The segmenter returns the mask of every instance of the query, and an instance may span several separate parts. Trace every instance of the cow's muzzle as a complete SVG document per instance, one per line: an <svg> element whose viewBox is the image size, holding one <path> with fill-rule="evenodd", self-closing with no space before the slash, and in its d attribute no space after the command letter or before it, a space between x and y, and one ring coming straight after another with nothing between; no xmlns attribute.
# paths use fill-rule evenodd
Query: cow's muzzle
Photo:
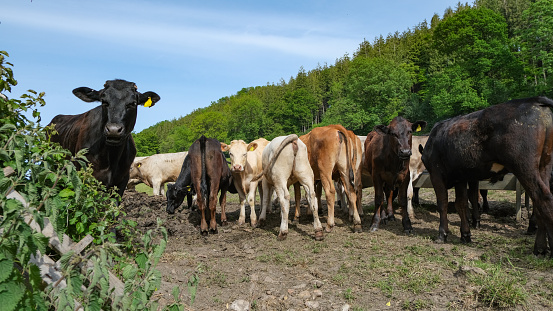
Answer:
<svg viewBox="0 0 553 311"><path fill-rule="evenodd" d="M104 135L106 138L106 143L109 145L118 145L124 142L127 136L122 125L113 123L108 123L104 128Z"/></svg>
<svg viewBox="0 0 553 311"><path fill-rule="evenodd" d="M412 154L412 153L411 149L403 149L401 150L400 150L398 155L400 159L404 160L409 159Z"/></svg>

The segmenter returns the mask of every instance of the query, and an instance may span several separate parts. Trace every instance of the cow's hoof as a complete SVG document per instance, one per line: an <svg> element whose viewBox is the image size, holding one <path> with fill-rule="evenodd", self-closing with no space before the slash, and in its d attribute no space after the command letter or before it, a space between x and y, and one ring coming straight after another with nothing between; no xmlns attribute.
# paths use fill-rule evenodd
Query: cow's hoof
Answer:
<svg viewBox="0 0 553 311"><path fill-rule="evenodd" d="M362 225L360 224L355 224L353 229L354 233L362 233L363 229L362 231Z"/></svg>
<svg viewBox="0 0 553 311"><path fill-rule="evenodd" d="M226 220L225 220L221 222L222 227L223 226L227 226L228 224Z"/></svg>
<svg viewBox="0 0 553 311"><path fill-rule="evenodd" d="M526 235L534 235L537 231L537 227L533 226L529 226L527 230Z"/></svg>
<svg viewBox="0 0 553 311"><path fill-rule="evenodd" d="M239 219L237 223L240 227L241 226L245 224L245 220L241 220Z"/></svg>
<svg viewBox="0 0 553 311"><path fill-rule="evenodd" d="M258 223L253 221L250 223L252 228L256 228L258 225Z"/></svg>
<svg viewBox="0 0 553 311"><path fill-rule="evenodd" d="M206 229L205 231L203 230L200 232L202 236L207 236L208 235L208 231Z"/></svg>
<svg viewBox="0 0 553 311"><path fill-rule="evenodd" d="M460 242L466 244L471 243L471 235L469 234L465 234L463 235L462 235L460 240L462 241Z"/></svg>
<svg viewBox="0 0 553 311"><path fill-rule="evenodd" d="M218 234L218 229L210 229L210 233L213 234Z"/></svg>
<svg viewBox="0 0 553 311"><path fill-rule="evenodd" d="M278 236L278 240L281 241L285 240L287 237L287 233L284 233L280 232Z"/></svg>
<svg viewBox="0 0 553 311"><path fill-rule="evenodd" d="M408 235L410 235L414 233L412 228L410 229L404 229L404 233Z"/></svg>
<svg viewBox="0 0 553 311"><path fill-rule="evenodd" d="M447 243L447 237L446 235L442 235L440 234L437 238L435 242L438 244L442 244Z"/></svg>
<svg viewBox="0 0 553 311"><path fill-rule="evenodd" d="M326 225L325 228L325 232L327 233L331 233L332 231L333 226Z"/></svg>
<svg viewBox="0 0 553 311"><path fill-rule="evenodd" d="M294 217L291 221L290 223L294 225L300 224L299 223L299 217Z"/></svg>
<svg viewBox="0 0 553 311"><path fill-rule="evenodd" d="M374 232L378 230L379 226L377 225L372 225L369 230L370 232Z"/></svg>
<svg viewBox="0 0 553 311"><path fill-rule="evenodd" d="M317 230L315 233L315 239L316 241L320 241L324 240L324 235L323 230Z"/></svg>

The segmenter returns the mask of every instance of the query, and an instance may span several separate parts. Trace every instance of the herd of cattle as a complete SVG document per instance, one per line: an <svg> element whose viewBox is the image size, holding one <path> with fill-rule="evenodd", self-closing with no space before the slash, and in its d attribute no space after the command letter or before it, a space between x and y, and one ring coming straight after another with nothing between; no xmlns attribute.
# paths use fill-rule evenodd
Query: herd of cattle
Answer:
<svg viewBox="0 0 553 311"><path fill-rule="evenodd" d="M294 184L296 199L295 220L300 216L300 185L304 189L313 223L316 241L324 238L323 231L331 232L334 225L334 208L336 195L347 204L354 231L361 232L361 194L364 187L374 186L375 208L370 230L377 230L380 223L395 217L392 202L396 194L401 208L404 232L413 231L410 219L413 215L411 200L414 190L411 183L427 168L435 191L440 218L438 242L446 242L449 231L447 215L448 189L455 187L455 206L461 218L461 241L471 242L468 201L472 202L472 226L479 227L478 182L487 178L494 183L510 172L516 176L532 200L537 227L534 254L544 254L553 247L553 196L550 189L553 147L553 101L545 97L538 97L514 100L465 115L459 116L436 123L428 136L415 136L411 133L425 129L426 121L411 122L401 117L394 118L389 125L378 125L366 136L359 136L339 125L319 127L300 137L294 134L274 138L271 142L261 137L249 143L237 139L228 144L202 136L192 144L187 152L154 155L135 159L136 151L132 135L139 105L150 107L161 99L155 92L140 93L134 83L121 80L109 80L99 92L83 86L72 92L85 102L101 102L100 106L79 115L58 115L50 122L56 126L51 139L74 153L84 148L88 149L87 157L92 165L95 177L108 187L116 187L121 196L127 186L142 182L153 188L154 194L163 196L165 183L175 181L167 187L167 212L174 213L186 196L190 206L191 195L195 194L201 217L200 233L217 232L215 212L218 193L221 210L221 223L226 224L225 205L227 191L238 194L240 199L239 225L246 223L245 202L250 206L250 223L253 227L263 224L274 193L280 202L281 216L279 240L287 237L290 200L289 187ZM318 216L323 188L329 212L324 230ZM256 190L261 198L261 211L258 219L255 210ZM205 213L209 210L210 214L208 227ZM230 166L223 152L229 152Z"/></svg>

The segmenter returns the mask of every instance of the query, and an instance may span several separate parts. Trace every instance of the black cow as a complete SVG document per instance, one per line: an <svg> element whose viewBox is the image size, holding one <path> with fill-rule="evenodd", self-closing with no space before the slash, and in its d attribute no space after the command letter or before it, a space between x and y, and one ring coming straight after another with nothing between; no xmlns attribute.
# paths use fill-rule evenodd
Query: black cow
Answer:
<svg viewBox="0 0 553 311"><path fill-rule="evenodd" d="M438 242L446 242L448 233L447 207L448 199L447 189L455 187L456 198L455 205L461 219L461 241L471 242L471 236L466 215L467 203L467 186L473 184L470 196L477 198L477 181L490 178L492 182L501 180L506 173L511 172L515 175L530 196L534 204L538 226L534 249L535 255L545 253L547 249L547 235L549 235L549 246L553 250L553 199L549 185L552 167L551 155L553 151L553 114L550 109L553 105L553 101L545 96L514 100L478 111L439 122L433 128L423 152L422 159L429 173L436 194L440 220Z"/></svg>
<svg viewBox="0 0 553 311"><path fill-rule="evenodd" d="M160 100L159 95L153 92L139 93L134 83L123 80L109 80L105 84L103 89L98 91L85 87L75 88L72 93L85 102L101 102L101 105L82 114L76 115L56 115L49 124L55 124L56 133L51 136L51 141L59 143L63 147L75 154L81 149L88 148L86 156L93 168L93 176L109 188L116 186L118 194L122 196L129 178L129 170L137 151L131 134L135 125L138 105L150 107Z"/></svg>
<svg viewBox="0 0 553 311"><path fill-rule="evenodd" d="M182 204L185 196L187 197L187 204L190 209L192 202L192 197L195 193L192 183L190 164L190 157L185 157L185 158L178 177L174 184L168 184L166 196L167 196L167 206L166 210L169 214L173 214L178 207Z"/></svg>
<svg viewBox="0 0 553 311"><path fill-rule="evenodd" d="M369 133L365 141L365 155L364 164L367 171L371 174L375 192L375 210L370 231L376 231L381 221L394 218L392 202L394 189L398 188L398 197L399 203L402 209L402 224L406 233L410 233L412 229L411 221L407 212L407 193L410 177L409 171L410 157L412 153L412 132L423 130L427 123L424 121L417 121L412 123L401 117L395 117L391 122L389 126L381 125L376 126L374 131Z"/></svg>
<svg viewBox="0 0 553 311"><path fill-rule="evenodd" d="M186 187L191 184L197 196L197 203L201 216L200 233L205 236L208 232L208 228L205 215L205 209L209 207L210 215L210 220L209 231L217 234L216 213L217 193L221 191L219 202L221 209L221 221L222 225L226 225L227 221L225 208L226 204L226 193L232 183L231 178L231 173L221 148L221 144L218 140L204 137L203 135L191 145L181 171L174 186L168 187L167 196L168 203L167 208L167 213L174 213L174 210L182 203L184 196L187 192Z"/></svg>

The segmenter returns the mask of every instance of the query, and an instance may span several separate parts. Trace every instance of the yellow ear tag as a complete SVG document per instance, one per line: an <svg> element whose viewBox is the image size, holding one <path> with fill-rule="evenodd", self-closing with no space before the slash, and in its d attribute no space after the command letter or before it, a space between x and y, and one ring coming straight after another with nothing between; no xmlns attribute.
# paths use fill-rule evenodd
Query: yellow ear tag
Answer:
<svg viewBox="0 0 553 311"><path fill-rule="evenodd" d="M251 149L248 151L254 151L254 147L253 146L249 148Z"/></svg>
<svg viewBox="0 0 553 311"><path fill-rule="evenodd" d="M152 102L151 97L148 97L148 100L145 102L144 107L150 107L152 106Z"/></svg>
<svg viewBox="0 0 553 311"><path fill-rule="evenodd" d="M421 126L419 124L416 130L416 132L418 132L422 130Z"/></svg>
<svg viewBox="0 0 553 311"><path fill-rule="evenodd" d="M139 168L141 166L140 162L137 166Z"/></svg>

